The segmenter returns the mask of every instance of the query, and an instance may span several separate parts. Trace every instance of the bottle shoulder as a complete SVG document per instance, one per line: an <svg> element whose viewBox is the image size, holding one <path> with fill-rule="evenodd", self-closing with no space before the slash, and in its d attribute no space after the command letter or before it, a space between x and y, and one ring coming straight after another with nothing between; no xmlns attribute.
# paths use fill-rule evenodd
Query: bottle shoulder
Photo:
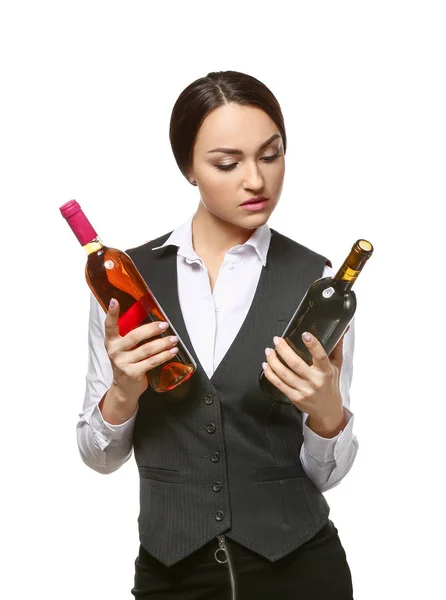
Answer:
<svg viewBox="0 0 446 600"><path fill-rule="evenodd" d="M320 277L319 279L315 280L313 284L310 286L310 290L315 290L313 291L317 292L321 291L331 286L333 282L333 281L332 277Z"/></svg>
<svg viewBox="0 0 446 600"><path fill-rule="evenodd" d="M117 248L111 247L105 245L101 245L96 251L89 254L88 257L88 262L92 263L92 262L96 263L110 259L114 259L120 261L120 262L128 260L129 258L125 251Z"/></svg>
<svg viewBox="0 0 446 600"><path fill-rule="evenodd" d="M309 290L309 295L313 298L317 298L321 297L326 298L330 298L331 296L355 298L355 293L353 289L346 290L340 281L338 281L331 277L321 277L312 284Z"/></svg>

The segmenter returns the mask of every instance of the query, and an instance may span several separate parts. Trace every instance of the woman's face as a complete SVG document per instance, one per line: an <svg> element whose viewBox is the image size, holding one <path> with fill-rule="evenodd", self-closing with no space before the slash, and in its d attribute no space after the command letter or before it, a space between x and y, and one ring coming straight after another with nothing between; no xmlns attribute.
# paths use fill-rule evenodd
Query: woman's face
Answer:
<svg viewBox="0 0 446 600"><path fill-rule="evenodd" d="M282 138L273 120L262 110L256 107L232 103L215 108L206 118L200 127L194 147L192 168L189 172L189 178L197 182L204 207L216 217L235 226L250 229L256 228L265 223L278 203L282 190L285 168ZM259 196L264 196L269 199L265 207L254 211L248 210L241 205L246 201Z"/></svg>

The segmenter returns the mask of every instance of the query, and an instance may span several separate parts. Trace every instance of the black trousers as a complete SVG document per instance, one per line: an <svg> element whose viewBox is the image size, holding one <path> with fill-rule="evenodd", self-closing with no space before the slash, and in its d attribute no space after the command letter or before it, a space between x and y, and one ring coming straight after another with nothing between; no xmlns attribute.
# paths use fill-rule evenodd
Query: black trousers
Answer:
<svg viewBox="0 0 446 600"><path fill-rule="evenodd" d="M353 595L351 574L337 530L330 519L325 526L310 540L300 547L276 562L271 562L231 540L226 538L232 557L237 585L237 600L353 600ZM135 598L146 600L232 600L228 564L220 564L215 560L214 553L219 546L217 539L213 541L171 567L167 567L154 558L141 547L135 563L135 579L132 593Z"/></svg>

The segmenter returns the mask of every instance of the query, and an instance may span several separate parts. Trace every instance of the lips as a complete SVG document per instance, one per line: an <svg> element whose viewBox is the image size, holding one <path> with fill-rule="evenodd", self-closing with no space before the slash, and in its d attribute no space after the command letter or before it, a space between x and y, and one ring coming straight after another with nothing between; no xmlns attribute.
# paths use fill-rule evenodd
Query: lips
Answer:
<svg viewBox="0 0 446 600"><path fill-rule="evenodd" d="M252 204L264 201L268 201L270 199L264 196L257 196L259 197L252 198L246 201L241 205Z"/></svg>

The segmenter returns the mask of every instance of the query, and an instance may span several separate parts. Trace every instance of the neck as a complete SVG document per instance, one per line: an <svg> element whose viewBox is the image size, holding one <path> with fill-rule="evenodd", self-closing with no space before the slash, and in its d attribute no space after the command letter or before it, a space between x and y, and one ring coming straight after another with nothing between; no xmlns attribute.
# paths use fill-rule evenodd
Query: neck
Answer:
<svg viewBox="0 0 446 600"><path fill-rule="evenodd" d="M201 254L224 255L231 248L235 246L244 244L253 234L256 229L246 229L224 221L213 214L200 203L192 221L192 241L195 252L199 255Z"/></svg>

